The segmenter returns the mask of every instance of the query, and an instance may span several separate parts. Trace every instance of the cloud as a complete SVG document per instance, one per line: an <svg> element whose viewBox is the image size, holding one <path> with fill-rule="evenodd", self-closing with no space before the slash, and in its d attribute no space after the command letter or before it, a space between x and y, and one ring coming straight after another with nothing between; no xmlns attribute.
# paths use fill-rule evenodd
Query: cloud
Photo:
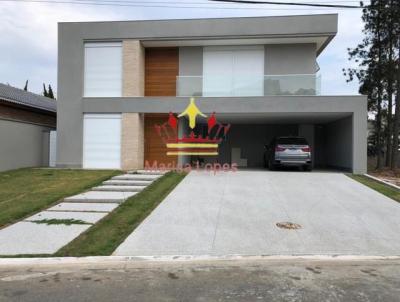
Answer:
<svg viewBox="0 0 400 302"><path fill-rule="evenodd" d="M57 73L57 22L78 21L155 19L223 17L244 16L277 15L306 14L311 13L330 13L338 11L326 10L310 10L302 8L281 7L278 11L276 6L263 10L257 9L247 10L242 8L248 6L229 4L217 4L221 7L237 7L238 9L221 10L215 9L191 9L148 7L127 7L89 6L65 4L33 3L16 3L0 2L0 9L0 59L0 82L7 83L17 87L23 87L26 79L30 80L29 89L34 92L41 93L43 82L52 84L56 91ZM358 88L357 83L347 84L341 70L350 64L347 60L347 47L355 46L362 38L361 32L362 24L359 11L354 10L343 11L339 10L339 31L337 36L318 58L322 76L322 94L357 94Z"/></svg>
<svg viewBox="0 0 400 302"><path fill-rule="evenodd" d="M0 28L0 55L2 59L0 62L0 82L9 84L18 87L23 87L26 79L30 81L29 87L31 91L39 93L42 91L42 82L49 83L56 88L57 52L57 22L70 21L89 21L102 19L106 20L120 17L119 15L102 8L93 9L89 7L81 7L79 9L75 6L43 4L41 3L0 3Z"/></svg>
<svg viewBox="0 0 400 302"><path fill-rule="evenodd" d="M354 63L349 61L348 60L347 48L353 48L361 41L363 24L361 20L361 12L353 10L341 12L339 15L339 20L338 33L337 35L320 56L318 60L321 67L322 81L322 88L323 94L329 95L358 94L358 82L354 81L350 83L346 83L346 79L343 75L342 68L356 67Z"/></svg>

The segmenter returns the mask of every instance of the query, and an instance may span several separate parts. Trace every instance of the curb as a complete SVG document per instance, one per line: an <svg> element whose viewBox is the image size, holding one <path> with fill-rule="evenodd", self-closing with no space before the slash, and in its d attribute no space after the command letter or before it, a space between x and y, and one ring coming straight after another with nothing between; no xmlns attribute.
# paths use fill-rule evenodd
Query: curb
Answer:
<svg viewBox="0 0 400 302"><path fill-rule="evenodd" d="M400 260L400 256L366 255L263 255L259 256L249 255L234 255L220 256L200 255L196 256L190 255L182 255L176 256L170 255L172 256L99 256L77 257L58 257L36 258L0 258L0 266L8 266L12 265L16 266L33 265L52 265L95 264L118 263L135 263L158 262L185 262L208 261L236 261L240 260L253 261L297 261L301 260L318 261L366 261L389 260Z"/></svg>
<svg viewBox="0 0 400 302"><path fill-rule="evenodd" d="M398 190L400 190L400 187L391 183L381 179L368 174L364 174L364 176L365 176L376 181L389 186Z"/></svg>

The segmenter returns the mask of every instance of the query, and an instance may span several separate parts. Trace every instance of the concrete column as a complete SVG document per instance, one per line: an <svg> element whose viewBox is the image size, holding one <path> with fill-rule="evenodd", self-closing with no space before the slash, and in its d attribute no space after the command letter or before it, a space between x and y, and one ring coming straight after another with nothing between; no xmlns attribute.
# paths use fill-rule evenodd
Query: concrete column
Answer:
<svg viewBox="0 0 400 302"><path fill-rule="evenodd" d="M129 170L142 169L144 161L144 115L137 113L122 113L122 125L121 156L121 165L123 170Z"/></svg>
<svg viewBox="0 0 400 302"><path fill-rule="evenodd" d="M121 166L123 170L129 170L142 169L144 160L144 113L122 113L121 150ZM123 97L137 97L144 96L144 67L145 54L144 49L139 40L123 40Z"/></svg>
<svg viewBox="0 0 400 302"><path fill-rule="evenodd" d="M357 111L353 113L352 134L352 140L353 144L352 153L352 161L353 165L352 169L354 174L365 174L367 171L367 110L363 111Z"/></svg>
<svg viewBox="0 0 400 302"><path fill-rule="evenodd" d="M315 142L314 135L315 137L314 130L314 125L310 124L305 125L301 124L303 125L299 125L299 129L298 130L299 136L301 136L305 138L310 145L312 153L312 164L314 167L315 149Z"/></svg>

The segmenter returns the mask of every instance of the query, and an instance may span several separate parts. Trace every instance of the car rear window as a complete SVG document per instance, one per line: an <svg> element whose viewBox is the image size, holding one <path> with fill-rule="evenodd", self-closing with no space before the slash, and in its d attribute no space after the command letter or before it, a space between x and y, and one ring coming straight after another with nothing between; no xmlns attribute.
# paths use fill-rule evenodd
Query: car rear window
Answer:
<svg viewBox="0 0 400 302"><path fill-rule="evenodd" d="M290 145L308 145L307 141L303 138L299 137L282 137L277 139L277 144Z"/></svg>

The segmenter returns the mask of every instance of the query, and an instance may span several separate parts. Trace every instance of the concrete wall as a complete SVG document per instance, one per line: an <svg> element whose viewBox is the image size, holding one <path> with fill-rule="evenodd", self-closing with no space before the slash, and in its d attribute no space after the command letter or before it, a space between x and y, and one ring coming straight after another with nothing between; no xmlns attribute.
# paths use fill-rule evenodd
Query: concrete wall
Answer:
<svg viewBox="0 0 400 302"><path fill-rule="evenodd" d="M325 127L325 134L324 132L325 140L325 161L326 165L346 169L351 170L353 166L353 133L352 129L353 125L353 117L349 117L327 124Z"/></svg>
<svg viewBox="0 0 400 302"><path fill-rule="evenodd" d="M220 39L255 38L255 37L266 38L296 37L329 36L333 37L337 33L338 14L322 14L320 15L284 16L265 17L223 18L167 20L157 20L102 22L75 22L59 23L59 40L67 40L70 38L76 37L80 40L90 39L94 40L109 39L135 39L145 41L193 39ZM75 43L74 38L69 41ZM75 48L78 45L70 45Z"/></svg>
<svg viewBox="0 0 400 302"><path fill-rule="evenodd" d="M62 167L81 167L83 150L82 151L83 135L83 116L82 109L84 58L84 43L81 34L69 29L68 26L58 26L58 93L57 108L58 112L57 121L57 166ZM118 110L113 110L110 112L118 112Z"/></svg>
<svg viewBox="0 0 400 302"><path fill-rule="evenodd" d="M304 137L307 141L311 148L312 161L312 165L315 166L315 154L317 151L315 147L315 126L312 124L307 124L309 125L304 124L300 124L299 127L298 135Z"/></svg>
<svg viewBox="0 0 400 302"><path fill-rule="evenodd" d="M220 144L218 160L221 164L226 163L231 163L231 152L232 148L241 148L241 158L246 158L247 160L248 167L263 167L263 157L265 149L264 146L270 143L274 136L298 135L298 125L281 125L243 124L233 124L227 136L227 139Z"/></svg>
<svg viewBox="0 0 400 302"><path fill-rule="evenodd" d="M314 74L316 71L316 57L317 55L316 44L280 44L276 45L265 45L265 75L270 75L302 74Z"/></svg>
<svg viewBox="0 0 400 302"><path fill-rule="evenodd" d="M179 47L179 76L203 76L203 47L198 47L192 46L194 47Z"/></svg>
<svg viewBox="0 0 400 302"><path fill-rule="evenodd" d="M47 166L49 162L44 162L48 157L47 153L49 149L43 149L48 147L46 136L52 128L31 124L0 119L0 141L2 142L0 145L0 171L15 169L24 167ZM44 136L46 140L42 140Z"/></svg>

